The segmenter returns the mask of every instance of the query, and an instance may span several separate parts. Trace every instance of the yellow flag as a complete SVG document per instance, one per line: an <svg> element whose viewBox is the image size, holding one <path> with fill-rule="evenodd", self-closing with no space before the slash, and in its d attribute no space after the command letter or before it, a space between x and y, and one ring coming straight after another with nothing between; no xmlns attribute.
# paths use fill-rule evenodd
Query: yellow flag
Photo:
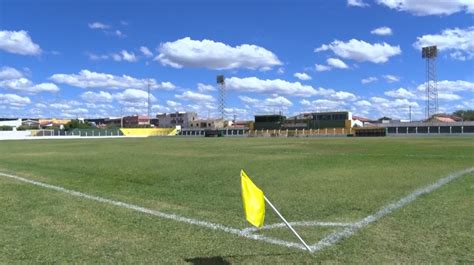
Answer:
<svg viewBox="0 0 474 265"><path fill-rule="evenodd" d="M264 195L262 191L255 185L243 170L241 170L241 181L242 193L243 205L246 216L247 221L253 225L257 227L263 226L265 213L265 206Z"/></svg>

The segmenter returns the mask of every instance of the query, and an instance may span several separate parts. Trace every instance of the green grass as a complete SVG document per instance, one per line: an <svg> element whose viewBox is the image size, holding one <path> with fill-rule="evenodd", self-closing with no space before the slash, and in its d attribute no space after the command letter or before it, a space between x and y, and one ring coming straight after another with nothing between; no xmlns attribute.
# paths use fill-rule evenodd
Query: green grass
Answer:
<svg viewBox="0 0 474 265"><path fill-rule="evenodd" d="M474 166L474 139L469 137L431 138L341 138L307 139L220 138L216 139L192 138L169 138L25 141L0 141L0 171L90 194L238 228L248 227L242 212L239 171L242 167L290 221L308 220L353 222L373 213L381 207L453 172ZM355 235L312 256L302 251L286 248L139 213L129 210L79 198L12 180L0 176L0 263L38 262L45 263L167 263L205 262L258 263L370 262L375 263L398 262L473 263L473 225L474 173L463 177L362 229ZM301 234L312 244L335 230L321 227L300 227ZM282 228L262 233L285 240L295 241L291 234ZM266 224L281 222L267 208Z"/></svg>

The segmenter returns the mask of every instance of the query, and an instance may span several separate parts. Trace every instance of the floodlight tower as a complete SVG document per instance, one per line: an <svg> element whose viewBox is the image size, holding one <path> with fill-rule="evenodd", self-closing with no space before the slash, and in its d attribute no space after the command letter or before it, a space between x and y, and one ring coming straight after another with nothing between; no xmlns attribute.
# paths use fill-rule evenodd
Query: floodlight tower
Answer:
<svg viewBox="0 0 474 265"><path fill-rule="evenodd" d="M219 110L221 117L221 119L224 119L225 115L225 79L224 75L218 75L216 79L219 87Z"/></svg>
<svg viewBox="0 0 474 265"><path fill-rule="evenodd" d="M428 119L434 114L438 113L438 95L436 75L436 64L437 50L437 46L422 47L422 57L426 62L426 78L425 82L426 94L426 118Z"/></svg>

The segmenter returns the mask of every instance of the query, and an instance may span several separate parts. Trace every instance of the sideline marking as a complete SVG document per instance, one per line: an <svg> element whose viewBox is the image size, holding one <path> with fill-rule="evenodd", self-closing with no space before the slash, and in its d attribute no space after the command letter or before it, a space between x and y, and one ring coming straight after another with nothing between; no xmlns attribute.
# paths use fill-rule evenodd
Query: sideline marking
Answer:
<svg viewBox="0 0 474 265"><path fill-rule="evenodd" d="M318 226L329 227L347 227L355 225L357 223L349 223L335 222L313 221L296 221L294 222L288 222L293 226L307 226L314 227ZM243 229L242 232L246 233L250 233L257 232L263 230L268 230L278 228L285 228L287 224L283 223L273 223L275 224L266 225L259 228L253 227Z"/></svg>
<svg viewBox="0 0 474 265"><path fill-rule="evenodd" d="M305 248L302 244L278 239L256 234L247 233L240 229L234 228L219 224L186 217L174 214L166 213L158 211L123 202L108 199L68 189L62 187L44 183L28 179L13 175L0 172L0 176L6 177L45 188L69 194L70 195L95 201L125 208L148 214L166 219L198 226L208 228L214 230L220 230L232 234L255 240L257 240L290 248L295 248L305 250Z"/></svg>
<svg viewBox="0 0 474 265"><path fill-rule="evenodd" d="M31 180L17 176L0 172L0 176L8 177L20 181L42 187L66 193L70 195L125 208L167 219L221 231L247 238L261 241L290 248L294 248L306 250L302 244L273 238L266 236L251 233L259 230L251 228L239 229L230 227L219 224L162 212L146 208L131 204L91 195L36 181ZM465 175L474 172L474 166L451 174L445 177L440 179L434 183L418 189L395 202L389 204L383 207L372 215L370 215L359 221L354 223L339 223L312 221L293 222L297 224L309 226L316 226L325 224L327 226L346 226L342 231L335 232L325 237L317 243L310 246L313 253L318 252L333 245L343 239L352 236L358 231L388 214L409 204L422 195L431 193L452 181ZM280 223L264 226L264 229L270 229L282 226Z"/></svg>
<svg viewBox="0 0 474 265"><path fill-rule="evenodd" d="M426 194L428 194L438 189L452 181L465 175L474 172L474 166L451 174L445 177L440 179L434 183L418 189L397 201L389 204L381 208L375 213L366 217L341 231L330 234L315 244L310 246L313 252L318 252L325 248L333 245L342 239L347 238L353 235L358 231L388 214L407 205L412 202L420 196Z"/></svg>

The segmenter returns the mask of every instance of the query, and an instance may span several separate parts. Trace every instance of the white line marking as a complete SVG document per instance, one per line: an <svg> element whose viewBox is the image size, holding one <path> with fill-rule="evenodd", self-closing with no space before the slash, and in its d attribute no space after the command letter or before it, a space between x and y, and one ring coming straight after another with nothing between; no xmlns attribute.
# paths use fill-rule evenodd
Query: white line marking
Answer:
<svg viewBox="0 0 474 265"><path fill-rule="evenodd" d="M316 226L331 227L346 227L355 225L355 223L349 223L333 222L311 221L298 221L296 222L291 222L289 223L293 226L308 226L312 227ZM250 233L257 232L262 230L266 230L278 228L284 228L286 227L285 223L273 223L275 224L266 225L262 227L258 228L254 227L247 228L242 230L242 232L246 233Z"/></svg>
<svg viewBox="0 0 474 265"><path fill-rule="evenodd" d="M166 213L150 209L127 203L108 199L83 193L77 191L66 189L62 187L31 180L17 176L0 172L0 176L6 177L45 188L69 194L70 195L95 201L129 209L136 211L171 220L207 228L214 230L218 230L232 234L255 240L257 240L290 248L295 248L305 250L304 246L301 244L269 237L261 235L251 234L239 229L230 227L215 223L185 217L174 214Z"/></svg>
<svg viewBox="0 0 474 265"><path fill-rule="evenodd" d="M391 213L396 210L405 206L412 202L420 196L426 194L430 193L436 190L450 182L464 175L474 172L474 167L472 167L467 169L457 172L451 174L439 180L433 184L424 187L416 190L407 196L397 201L398 202L391 203L383 207L374 214L370 215L359 221L352 226L346 227L341 231L333 233L327 236L321 240L317 243L311 246L313 252L317 252L325 248L333 245L342 239L349 237L353 235L359 230L378 220L386 215Z"/></svg>

